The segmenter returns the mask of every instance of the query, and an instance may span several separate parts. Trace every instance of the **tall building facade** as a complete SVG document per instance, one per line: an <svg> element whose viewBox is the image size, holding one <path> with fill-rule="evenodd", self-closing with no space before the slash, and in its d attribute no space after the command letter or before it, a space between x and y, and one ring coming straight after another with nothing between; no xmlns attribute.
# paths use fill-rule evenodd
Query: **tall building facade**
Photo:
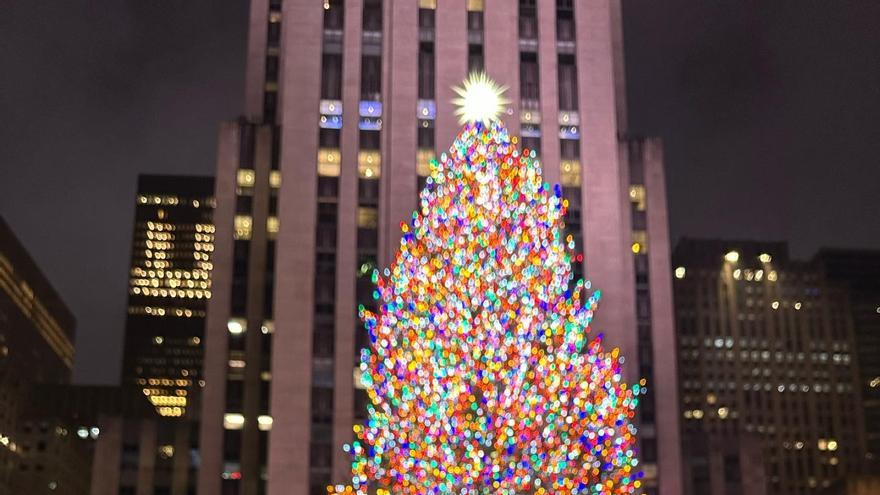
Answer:
<svg viewBox="0 0 880 495"><path fill-rule="evenodd" d="M66 383L70 381L74 356L75 318L2 217L0 217L0 494L45 493L53 482L57 484L61 480L53 480L43 461L45 445L31 434L34 427L39 432L41 426L32 424L28 419L31 402L31 389L38 383L53 384Z"/></svg>
<svg viewBox="0 0 880 495"><path fill-rule="evenodd" d="M197 416L199 409L195 404L200 388L206 304L211 296L211 275L214 246L214 227L212 222L214 179L209 177L142 175L138 180L129 282L129 292L123 357L122 382L124 386L138 386L161 415L167 417Z"/></svg>
<svg viewBox="0 0 880 495"><path fill-rule="evenodd" d="M871 472L880 472L880 251L869 250L824 249L816 255L816 260L828 279L845 285L849 291L851 311L855 342L855 356L857 360L859 373L859 385L864 411L865 436L867 443L867 470Z"/></svg>
<svg viewBox="0 0 880 495"><path fill-rule="evenodd" d="M649 377L651 392L640 417L646 493L680 494L680 452L668 239L661 148L656 141L625 138L626 118L619 2L613 0L488 2L477 0L251 0L244 116L220 128L216 189L214 273L207 316L199 482L199 494L325 494L327 485L350 477L350 460L341 445L352 440L352 425L364 419L366 397L353 370L367 337L357 318L357 306L373 307L371 270L389 266L399 243L401 222L410 220L433 158L445 152L460 129L453 112L453 89L472 71L481 70L506 87L511 104L503 120L525 147L538 151L548 182L561 184L570 206L566 224L582 252L574 273L586 276L605 296L594 326L628 357L627 380Z"/></svg>
<svg viewBox="0 0 880 495"><path fill-rule="evenodd" d="M685 493L701 494L757 493L762 482L767 493L806 494L821 493L840 479L862 470L865 449L852 322L847 288L827 279L819 265L789 260L785 243L682 239L673 256L683 434L684 438L724 439L735 448L718 461L723 469L713 470L711 465L690 462L701 457L694 452L695 442L685 444L686 469ZM763 469L753 467L756 458L762 459ZM758 441L757 450L747 444ZM731 485L738 491L724 490Z"/></svg>

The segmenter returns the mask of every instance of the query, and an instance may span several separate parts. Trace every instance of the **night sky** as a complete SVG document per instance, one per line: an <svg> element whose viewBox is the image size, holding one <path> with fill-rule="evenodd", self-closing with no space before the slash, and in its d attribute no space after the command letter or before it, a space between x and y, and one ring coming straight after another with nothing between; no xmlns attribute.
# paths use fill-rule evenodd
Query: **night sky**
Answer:
<svg viewBox="0 0 880 495"><path fill-rule="evenodd" d="M213 174L217 123L241 112L247 4L244 0L12 0L0 6L0 210L78 317L76 378L83 382L110 383L118 380L137 173ZM880 37L880 1L770 1L626 0L625 13L630 130L636 134L661 135L665 141L672 236L741 237L790 241L795 256L808 257L820 246L880 248Z"/></svg>

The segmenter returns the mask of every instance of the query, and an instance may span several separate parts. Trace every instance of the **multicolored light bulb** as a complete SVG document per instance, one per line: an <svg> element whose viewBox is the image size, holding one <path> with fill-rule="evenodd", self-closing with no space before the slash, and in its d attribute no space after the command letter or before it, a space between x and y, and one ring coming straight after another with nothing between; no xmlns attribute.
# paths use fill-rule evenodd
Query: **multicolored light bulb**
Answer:
<svg viewBox="0 0 880 495"><path fill-rule="evenodd" d="M564 235L563 218L568 204L557 185L553 191L545 181L532 151L518 149L502 123L494 120L468 122L449 151L435 163L411 222L402 224L403 235L397 257L384 274L374 273L378 314L359 308L372 345L361 353L362 380L370 398L367 423L354 427L355 441L345 447L352 457L351 485L328 486L328 493L365 495L478 494L628 494L638 492L642 477L636 457L636 430L632 423L642 386L623 383L619 350L603 351L601 336L589 338L589 325L600 296L598 290L587 298L588 282L572 280L573 239Z"/></svg>

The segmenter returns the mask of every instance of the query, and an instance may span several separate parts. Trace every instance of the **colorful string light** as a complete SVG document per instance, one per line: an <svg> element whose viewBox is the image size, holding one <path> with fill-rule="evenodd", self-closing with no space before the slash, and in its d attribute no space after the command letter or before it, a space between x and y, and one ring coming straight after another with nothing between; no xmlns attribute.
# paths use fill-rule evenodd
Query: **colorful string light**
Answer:
<svg viewBox="0 0 880 495"><path fill-rule="evenodd" d="M378 314L359 308L372 344L361 352L362 381L370 400L367 424L354 426L355 442L344 447L352 456L352 484L327 487L329 493L366 495L477 494L631 494L639 490L641 475L636 457L636 428L631 424L644 383L630 387L623 383L619 350L603 351L600 337L588 338L589 324L601 294L597 291L583 300L590 284L578 279L572 286L573 238L563 239L563 218L568 204L557 185L551 193L531 150L518 151L502 122L472 121L466 124L450 151L435 162L411 223L402 224L403 235L395 262L381 275L374 273Z"/></svg>

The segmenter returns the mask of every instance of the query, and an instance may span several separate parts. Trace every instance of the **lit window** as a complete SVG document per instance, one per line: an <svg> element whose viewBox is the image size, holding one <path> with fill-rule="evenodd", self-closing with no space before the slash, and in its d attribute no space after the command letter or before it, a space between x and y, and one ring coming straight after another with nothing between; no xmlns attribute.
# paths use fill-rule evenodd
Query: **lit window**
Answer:
<svg viewBox="0 0 880 495"><path fill-rule="evenodd" d="M268 216L267 219L267 231L269 239L273 239L276 237L279 230L279 220L277 216Z"/></svg>
<svg viewBox="0 0 880 495"><path fill-rule="evenodd" d="M358 215L357 219L358 227L363 228L376 228L378 224L378 212L377 208L371 207L358 207Z"/></svg>
<svg viewBox="0 0 880 495"><path fill-rule="evenodd" d="M467 0L467 11L484 11L484 0Z"/></svg>
<svg viewBox="0 0 880 495"><path fill-rule="evenodd" d="M431 175L431 164L435 159L435 154L433 149L419 149L417 152L417 160L416 171L419 176L426 177Z"/></svg>
<svg viewBox="0 0 880 495"><path fill-rule="evenodd" d="M234 219L234 239L239 240L247 240L251 239L252 233L252 223L253 225L252 217L243 215L236 215Z"/></svg>
<svg viewBox="0 0 880 495"><path fill-rule="evenodd" d="M157 336L153 338L155 344L160 345L164 343L164 338L161 336Z"/></svg>
<svg viewBox="0 0 880 495"><path fill-rule="evenodd" d="M169 459L173 457L174 453L174 445L161 445L158 449L159 456L163 459Z"/></svg>
<svg viewBox="0 0 880 495"><path fill-rule="evenodd" d="M235 335L241 335L246 329L246 320L242 318L231 318L227 324L227 328L230 334Z"/></svg>
<svg viewBox="0 0 880 495"><path fill-rule="evenodd" d="M267 431L271 430L273 423L273 418L268 415L259 415L258 418L258 426L259 430L263 431Z"/></svg>
<svg viewBox="0 0 880 495"><path fill-rule="evenodd" d="M239 359L230 359L228 362L228 367L238 369L245 368L247 363L243 360Z"/></svg>
<svg viewBox="0 0 880 495"><path fill-rule="evenodd" d="M763 263L768 263L772 261L772 256L767 253L763 253L759 255L759 260Z"/></svg>
<svg viewBox="0 0 880 495"><path fill-rule="evenodd" d="M631 247L633 254L646 254L648 250L647 247L647 233L644 231L633 231L632 236L632 245Z"/></svg>
<svg viewBox="0 0 880 495"><path fill-rule="evenodd" d="M561 174L560 181L563 186L572 187L580 187L580 164L578 160L562 160L560 163L560 170Z"/></svg>
<svg viewBox="0 0 880 495"><path fill-rule="evenodd" d="M767 278L768 280L772 282L773 282L777 281L778 275L777 277L777 272L774 270L772 270L768 273Z"/></svg>
<svg viewBox="0 0 880 495"><path fill-rule="evenodd" d="M253 187L255 183L255 171L251 169L239 169L237 172L237 182L238 186L243 187Z"/></svg>
<svg viewBox="0 0 880 495"><path fill-rule="evenodd" d="M436 0L419 0L419 8L432 9L436 9Z"/></svg>
<svg viewBox="0 0 880 495"><path fill-rule="evenodd" d="M727 418L729 413L729 409L726 407L720 407L717 412L720 419L725 419Z"/></svg>
<svg viewBox="0 0 880 495"><path fill-rule="evenodd" d="M729 262L734 263L736 263L739 259L739 254L737 251L733 250L725 254L724 259Z"/></svg>
<svg viewBox="0 0 880 495"><path fill-rule="evenodd" d="M637 211L644 211L646 208L646 193L644 185L631 185L629 188L629 196L630 202L634 204Z"/></svg>
<svg viewBox="0 0 880 495"><path fill-rule="evenodd" d="M269 181L271 188L280 188L281 184L281 172L276 170L272 170L274 171L270 171Z"/></svg>
<svg viewBox="0 0 880 495"><path fill-rule="evenodd" d="M275 325L273 320L264 320L262 323L261 328L261 332L264 334L270 334L274 333L275 329Z"/></svg>
<svg viewBox="0 0 880 495"><path fill-rule="evenodd" d="M379 151L361 151L358 155L358 173L361 178L370 179L374 179L380 177L380 167L381 159Z"/></svg>
<svg viewBox="0 0 880 495"><path fill-rule="evenodd" d="M521 111L521 122L529 124L540 124L541 118L540 111L536 110L529 109Z"/></svg>
<svg viewBox="0 0 880 495"><path fill-rule="evenodd" d="M243 428L244 422L245 420L243 415L238 413L225 413L224 416L223 423L224 429L231 430L239 430Z"/></svg>
<svg viewBox="0 0 880 495"><path fill-rule="evenodd" d="M682 266L678 266L675 270L674 274L676 279L681 279L685 278L686 274L686 268Z"/></svg>
<svg viewBox="0 0 880 495"><path fill-rule="evenodd" d="M338 177L340 172L340 165L341 157L339 149L320 149L318 152L318 173L320 176L333 177Z"/></svg>
<svg viewBox="0 0 880 495"><path fill-rule="evenodd" d="M773 301L771 304L772 309L776 310L778 309L780 305L779 301Z"/></svg>

